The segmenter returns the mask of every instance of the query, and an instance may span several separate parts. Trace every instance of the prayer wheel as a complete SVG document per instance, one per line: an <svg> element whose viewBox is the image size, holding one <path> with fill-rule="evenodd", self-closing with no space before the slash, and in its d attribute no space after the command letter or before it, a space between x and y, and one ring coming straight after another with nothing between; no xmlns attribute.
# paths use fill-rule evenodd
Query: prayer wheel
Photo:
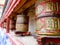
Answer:
<svg viewBox="0 0 60 45"><path fill-rule="evenodd" d="M24 15L17 15L17 19L16 26L16 32L27 32L28 30L28 16Z"/></svg>
<svg viewBox="0 0 60 45"><path fill-rule="evenodd" d="M4 22L4 28L6 28L6 22Z"/></svg>
<svg viewBox="0 0 60 45"><path fill-rule="evenodd" d="M15 30L16 26L16 20L10 20L10 28L11 30Z"/></svg>
<svg viewBox="0 0 60 45"><path fill-rule="evenodd" d="M36 34L40 35L44 35L53 36L51 35L55 36L59 35L60 37L60 17L58 13L57 13L59 9L58 5L58 1L56 0L37 0L35 5L36 9Z"/></svg>

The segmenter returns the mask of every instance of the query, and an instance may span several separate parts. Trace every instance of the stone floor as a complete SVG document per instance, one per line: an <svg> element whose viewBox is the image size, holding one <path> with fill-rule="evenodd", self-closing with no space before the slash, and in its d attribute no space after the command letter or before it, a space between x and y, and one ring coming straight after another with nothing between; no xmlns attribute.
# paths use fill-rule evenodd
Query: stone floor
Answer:
<svg viewBox="0 0 60 45"><path fill-rule="evenodd" d="M18 44L17 42L19 42L22 43L23 45L38 45L37 40L33 36L17 36L17 35L16 36L14 32L10 31L9 35L10 35L10 37L14 40L15 43L17 43L16 45L20 45L20 44ZM6 29L3 29L4 30L4 33ZM16 41L18 41L16 42Z"/></svg>

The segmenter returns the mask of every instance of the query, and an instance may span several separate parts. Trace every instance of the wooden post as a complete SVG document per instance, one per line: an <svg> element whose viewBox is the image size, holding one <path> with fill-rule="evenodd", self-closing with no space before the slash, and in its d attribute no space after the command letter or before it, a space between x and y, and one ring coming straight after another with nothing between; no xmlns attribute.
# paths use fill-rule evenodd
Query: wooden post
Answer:
<svg viewBox="0 0 60 45"><path fill-rule="evenodd" d="M7 18L6 23L7 21L6 32L9 33L9 30L10 18Z"/></svg>
<svg viewBox="0 0 60 45"><path fill-rule="evenodd" d="M1 23L1 28L3 28L3 23Z"/></svg>
<svg viewBox="0 0 60 45"><path fill-rule="evenodd" d="M0 27L2 27L2 23L1 22Z"/></svg>
<svg viewBox="0 0 60 45"><path fill-rule="evenodd" d="M4 28L4 23L2 23L2 28Z"/></svg>

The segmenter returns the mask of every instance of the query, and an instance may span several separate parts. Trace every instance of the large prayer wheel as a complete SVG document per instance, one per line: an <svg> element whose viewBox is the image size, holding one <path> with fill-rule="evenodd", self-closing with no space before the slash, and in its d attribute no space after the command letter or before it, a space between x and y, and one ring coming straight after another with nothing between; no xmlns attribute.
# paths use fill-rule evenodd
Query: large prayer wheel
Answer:
<svg viewBox="0 0 60 45"><path fill-rule="evenodd" d="M17 19L16 26L16 32L27 32L28 30L28 16L24 15L17 15Z"/></svg>
<svg viewBox="0 0 60 45"><path fill-rule="evenodd" d="M41 35L50 35L48 36L53 35L57 35L55 36L59 35L60 37L60 17L58 13L58 9L59 11L58 6L58 1L56 0L37 0L36 3L35 8L36 6L36 34Z"/></svg>

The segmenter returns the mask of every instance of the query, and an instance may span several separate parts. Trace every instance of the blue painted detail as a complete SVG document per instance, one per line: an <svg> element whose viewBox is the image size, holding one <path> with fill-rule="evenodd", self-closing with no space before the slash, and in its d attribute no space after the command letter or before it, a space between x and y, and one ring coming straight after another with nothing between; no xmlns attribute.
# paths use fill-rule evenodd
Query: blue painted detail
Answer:
<svg viewBox="0 0 60 45"><path fill-rule="evenodd" d="M8 36L1 30L0 31L0 45L12 45L12 43L10 41Z"/></svg>

